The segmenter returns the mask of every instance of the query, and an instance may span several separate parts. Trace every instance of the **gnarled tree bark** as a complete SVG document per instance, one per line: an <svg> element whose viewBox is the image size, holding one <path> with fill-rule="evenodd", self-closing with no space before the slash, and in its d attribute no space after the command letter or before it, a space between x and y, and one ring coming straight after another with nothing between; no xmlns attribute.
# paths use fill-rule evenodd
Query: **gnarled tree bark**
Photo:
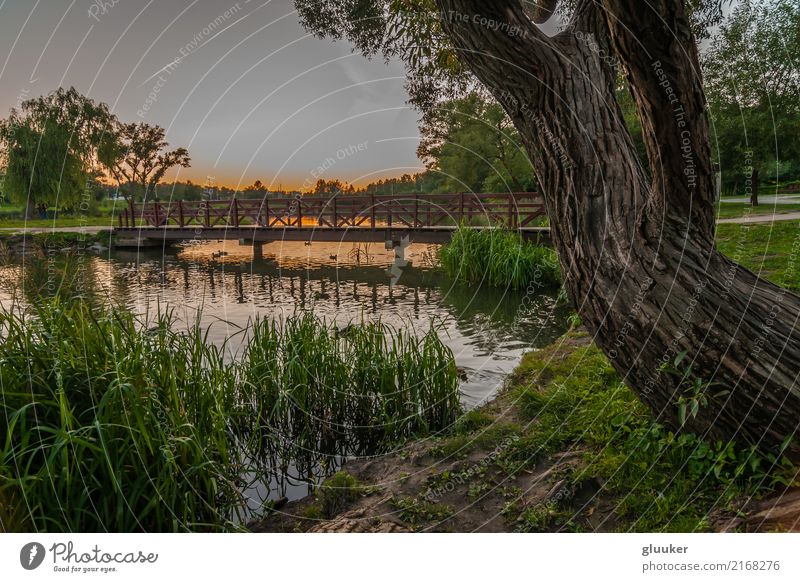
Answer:
<svg viewBox="0 0 800 582"><path fill-rule="evenodd" d="M800 329L800 298L741 267L718 252L714 242L714 175L711 162L708 122L696 47L681 0L579 0L567 29L549 38L532 23L521 1L437 0L445 29L466 64L507 111L522 136L545 196L554 242L571 299L584 322L621 376L665 425L680 429L678 399L693 397L679 377L659 369L685 351L691 379L699 378L710 401L683 425L706 436L774 448L798 432L800 417ZM641 165L614 95L615 61L621 65L631 88L643 126L650 172ZM794 444L790 450L795 457L800 451Z"/></svg>

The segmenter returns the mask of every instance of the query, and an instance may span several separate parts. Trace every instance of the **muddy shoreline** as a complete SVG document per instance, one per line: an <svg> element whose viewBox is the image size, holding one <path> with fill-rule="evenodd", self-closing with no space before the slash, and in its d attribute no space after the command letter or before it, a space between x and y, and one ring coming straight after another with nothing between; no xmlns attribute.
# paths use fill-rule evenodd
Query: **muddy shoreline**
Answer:
<svg viewBox="0 0 800 582"><path fill-rule="evenodd" d="M112 236L110 231L106 230L85 232L79 231L12 232L8 233L0 233L0 257L12 257L44 255L50 252L101 252L108 249L112 243Z"/></svg>
<svg viewBox="0 0 800 582"><path fill-rule="evenodd" d="M526 356L497 399L467 414L461 423L446 437L415 440L400 446L396 451L377 458L350 461L314 495L280 506L264 519L247 525L253 532L597 532L636 531L637 518L622 510L624 493L609 486L601 474L585 473L595 452L583 442L568 442L543 454L529 454L535 421L525 414L517 396L520 385L543 390L553 378L550 369L590 348L591 340L586 332L570 332L544 350ZM800 489L764 490L764 495L736 498L724 505L711 505L692 531L796 531L800 522ZM665 520L665 531L681 530L681 521ZM697 500L699 513L706 511L705 501Z"/></svg>

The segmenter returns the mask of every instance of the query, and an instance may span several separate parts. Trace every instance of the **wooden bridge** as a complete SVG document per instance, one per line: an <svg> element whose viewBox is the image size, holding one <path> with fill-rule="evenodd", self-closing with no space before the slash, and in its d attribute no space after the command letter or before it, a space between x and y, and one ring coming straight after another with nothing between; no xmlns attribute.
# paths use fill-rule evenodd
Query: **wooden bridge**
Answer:
<svg viewBox="0 0 800 582"><path fill-rule="evenodd" d="M186 240L211 240L236 239L248 244L278 240L291 241L399 242L443 243L448 241L457 225L466 224L477 228L502 225L519 231L527 238L548 238L548 228L534 226L534 220L545 215L544 201L538 193L457 193L453 194L408 194L387 196L339 194L330 196L266 197L262 199L236 199L221 201L177 201L136 204L132 202L119 214L115 232L118 246L137 246Z"/></svg>

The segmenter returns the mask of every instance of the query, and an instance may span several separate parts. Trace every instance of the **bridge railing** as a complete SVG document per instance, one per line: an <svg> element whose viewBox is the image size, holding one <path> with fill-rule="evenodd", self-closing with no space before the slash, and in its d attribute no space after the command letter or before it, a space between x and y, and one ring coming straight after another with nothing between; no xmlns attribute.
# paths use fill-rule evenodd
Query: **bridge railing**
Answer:
<svg viewBox="0 0 800 582"><path fill-rule="evenodd" d="M414 228L437 227L477 222L493 225L505 225L514 229L530 226L535 219L545 215L544 201L539 193L482 193L377 195L343 194L323 196L270 197L258 200L248 199L236 199L220 201L175 201L138 204L130 202L127 208L118 214L118 227L123 228L146 227L187 227L206 228L223 227L236 228L248 226L266 228L322 227L329 228Z"/></svg>

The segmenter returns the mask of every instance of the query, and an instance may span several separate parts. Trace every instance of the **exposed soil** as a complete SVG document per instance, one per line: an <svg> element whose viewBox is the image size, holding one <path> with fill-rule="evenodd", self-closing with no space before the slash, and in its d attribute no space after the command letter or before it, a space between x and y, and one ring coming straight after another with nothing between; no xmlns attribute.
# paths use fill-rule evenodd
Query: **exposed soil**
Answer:
<svg viewBox="0 0 800 582"><path fill-rule="evenodd" d="M584 465L587 451L572 447L548 456L520 471L500 462L504 447L525 436L526 425L507 390L480 410L482 426L459 436L412 441L396 452L376 458L348 462L343 469L358 482L357 495L347 495L334 488L323 493L340 497L335 514L325 515L320 509L319 497L311 496L288 504L261 521L249 525L254 532L406 532L417 531L450 532L575 531L603 532L624 530L615 514L616 497L603 488L603 480L598 477L583 480L577 487L566 477ZM758 501L741 500L738 511L716 511L709 517L710 529L721 531L800 531L800 489ZM550 360L567 357L573 350L591 342L587 334L570 334L545 351ZM540 373L536 379L522 377L517 373L509 379L509 385L546 381ZM556 512L572 516L566 521L552 518Z"/></svg>

